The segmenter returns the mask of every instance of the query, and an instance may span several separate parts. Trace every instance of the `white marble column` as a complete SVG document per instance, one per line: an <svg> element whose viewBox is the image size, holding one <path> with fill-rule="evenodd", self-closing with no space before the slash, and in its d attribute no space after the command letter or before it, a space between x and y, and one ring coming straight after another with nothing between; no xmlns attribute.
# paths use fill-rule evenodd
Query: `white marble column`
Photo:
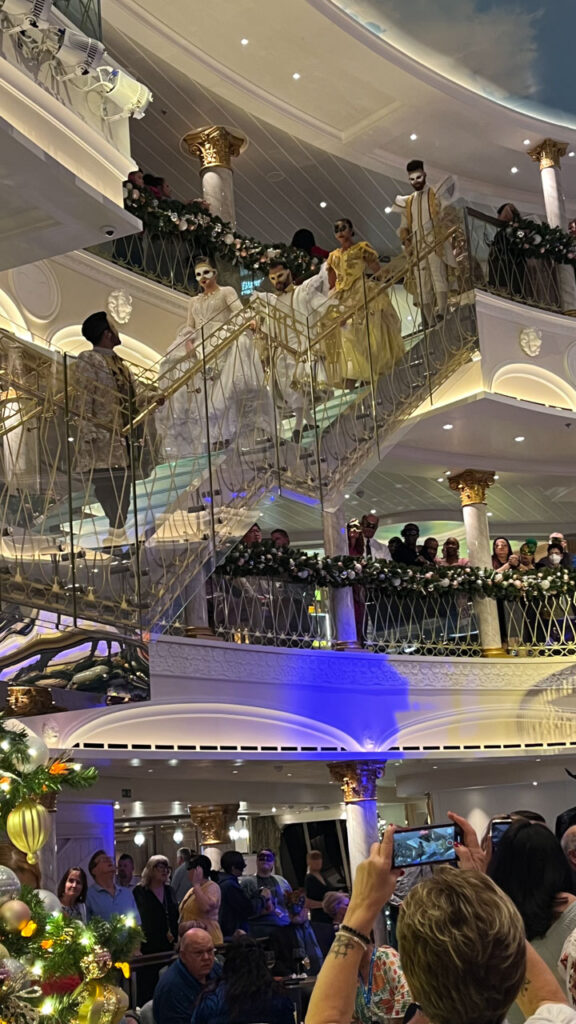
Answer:
<svg viewBox="0 0 576 1024"><path fill-rule="evenodd" d="M540 165L541 181L547 219L550 226L559 227L566 231L568 226L565 208L565 199L563 191L560 160L566 153L569 144L547 138L528 151L529 156ZM556 269L562 309L576 316L576 280L572 266L557 264Z"/></svg>
<svg viewBox="0 0 576 1024"><path fill-rule="evenodd" d="M340 588L331 588L330 595L335 649L345 651L362 649L358 640L356 628L352 587L347 586ZM325 554L330 557L349 553L346 526L346 518L342 508L334 511L323 511L323 529Z"/></svg>
<svg viewBox="0 0 576 1024"><path fill-rule="evenodd" d="M235 211L232 159L244 151L248 143L246 137L237 132L223 126L207 126L187 133L181 141L181 149L200 160L200 171L203 195L212 213L234 226L236 222Z"/></svg>
<svg viewBox="0 0 576 1024"><path fill-rule="evenodd" d="M468 553L471 565L488 568L492 566L492 556L485 498L486 491L494 481L494 472L466 469L462 473L453 475L449 479L450 488L460 493ZM474 600L475 613L478 624L480 640L484 656L493 657L504 656L496 602L490 598L478 598Z"/></svg>
<svg viewBox="0 0 576 1024"><path fill-rule="evenodd" d="M379 839L378 830L377 797L377 780L385 774L385 762L358 761L356 762L330 762L328 766L331 776L340 786L343 793L346 812L347 834L351 877L353 886L355 873L359 864L369 856L371 845ZM386 941L386 928L383 912L375 922L374 931L377 944L381 944Z"/></svg>

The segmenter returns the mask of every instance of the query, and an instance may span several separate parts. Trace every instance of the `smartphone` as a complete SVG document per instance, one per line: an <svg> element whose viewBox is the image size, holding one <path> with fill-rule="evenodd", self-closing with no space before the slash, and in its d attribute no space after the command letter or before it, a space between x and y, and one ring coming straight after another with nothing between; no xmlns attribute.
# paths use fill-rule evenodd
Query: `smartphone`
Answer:
<svg viewBox="0 0 576 1024"><path fill-rule="evenodd" d="M492 849L496 850L503 836L512 822L512 818L508 816L508 817L493 818L490 826L490 836L492 843Z"/></svg>
<svg viewBox="0 0 576 1024"><path fill-rule="evenodd" d="M395 831L393 838L393 867L398 868L437 863L456 862L457 858L454 844L462 842L461 830L455 824L449 823Z"/></svg>

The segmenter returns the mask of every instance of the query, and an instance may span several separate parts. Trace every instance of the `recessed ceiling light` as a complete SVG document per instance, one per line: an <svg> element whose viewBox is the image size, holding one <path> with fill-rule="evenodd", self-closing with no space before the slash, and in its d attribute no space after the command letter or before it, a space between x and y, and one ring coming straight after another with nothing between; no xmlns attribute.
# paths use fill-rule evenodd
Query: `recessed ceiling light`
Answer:
<svg viewBox="0 0 576 1024"><path fill-rule="evenodd" d="M510 169L510 173L514 174L518 173L518 167L514 166L513 165Z"/></svg>
<svg viewBox="0 0 576 1024"><path fill-rule="evenodd" d="M437 482L441 483L444 482L444 477L439 477L441 478L437 478Z"/></svg>
<svg viewBox="0 0 576 1024"><path fill-rule="evenodd" d="M142 762L139 758L133 758L129 761L130 765L134 767L141 766Z"/></svg>
<svg viewBox="0 0 576 1024"><path fill-rule="evenodd" d="M275 807L277 806L272 806L271 809L271 813L276 813L277 808Z"/></svg>
<svg viewBox="0 0 576 1024"><path fill-rule="evenodd" d="M176 767L179 763L178 759L174 758L169 760L168 761L168 765L172 767Z"/></svg>
<svg viewBox="0 0 576 1024"><path fill-rule="evenodd" d="M375 515L376 515L376 509L370 509L370 514Z"/></svg>
<svg viewBox="0 0 576 1024"><path fill-rule="evenodd" d="M292 773L290 772L288 772L287 775L287 777L292 777Z"/></svg>
<svg viewBox="0 0 576 1024"><path fill-rule="evenodd" d="M148 768L148 773L153 773L153 769L151 767L149 770Z"/></svg>
<svg viewBox="0 0 576 1024"><path fill-rule="evenodd" d="M238 769L233 769L232 772L232 774L238 774Z"/></svg>
<svg viewBox="0 0 576 1024"><path fill-rule="evenodd" d="M496 480L500 479L499 478L499 475L497 474L495 474L493 479Z"/></svg>
<svg viewBox="0 0 576 1024"><path fill-rule="evenodd" d="M293 72L292 78L295 80L299 80L301 76L300 77L300 73L296 72L294 74Z"/></svg>
<svg viewBox="0 0 576 1024"><path fill-rule="evenodd" d="M120 808L120 804L118 800L116 800L114 804L114 808L115 810L119 810Z"/></svg>
<svg viewBox="0 0 576 1024"><path fill-rule="evenodd" d="M449 430L453 429L453 424L449 423L443 425L443 429L445 430Z"/></svg>
<svg viewBox="0 0 576 1024"><path fill-rule="evenodd" d="M245 46L248 45L249 41L247 38L242 38L241 41L241 45Z"/></svg>
<svg viewBox="0 0 576 1024"><path fill-rule="evenodd" d="M392 207L390 206L386 206L385 208L385 212L386 214L390 214L392 211Z"/></svg>
<svg viewBox="0 0 576 1024"><path fill-rule="evenodd" d="M349 493L345 493L344 496L345 499L349 499L350 498L350 494Z"/></svg>
<svg viewBox="0 0 576 1024"><path fill-rule="evenodd" d="M493 516L493 512L489 511L485 514L490 517Z"/></svg>
<svg viewBox="0 0 576 1024"><path fill-rule="evenodd" d="M414 132L410 134L410 140L412 141L416 141L418 137L416 133L415 134Z"/></svg>
<svg viewBox="0 0 576 1024"><path fill-rule="evenodd" d="M320 207L324 209L327 205L326 201L321 201L319 205L320 205Z"/></svg>
<svg viewBox="0 0 576 1024"><path fill-rule="evenodd" d="M532 783L533 786L538 786L538 781L534 780Z"/></svg>
<svg viewBox="0 0 576 1024"><path fill-rule="evenodd" d="M514 441L519 443L525 441L525 437L521 435L514 437Z"/></svg>
<svg viewBox="0 0 576 1024"><path fill-rule="evenodd" d="M451 471L445 471L445 476L448 477L451 475Z"/></svg>
<svg viewBox="0 0 576 1024"><path fill-rule="evenodd" d="M568 154L569 157L574 157L576 154L576 152L574 151L570 151Z"/></svg>
<svg viewBox="0 0 576 1024"><path fill-rule="evenodd" d="M523 143L525 146L530 144L531 139L525 139L524 138Z"/></svg>

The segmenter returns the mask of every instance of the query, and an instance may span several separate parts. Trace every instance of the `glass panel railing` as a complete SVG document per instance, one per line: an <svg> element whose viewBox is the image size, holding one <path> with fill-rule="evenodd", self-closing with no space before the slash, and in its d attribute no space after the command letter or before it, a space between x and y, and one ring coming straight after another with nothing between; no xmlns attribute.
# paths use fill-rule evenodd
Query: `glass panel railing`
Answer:
<svg viewBox="0 0 576 1024"><path fill-rule="evenodd" d="M54 6L64 15L81 31L93 39L102 40L102 29L100 0L54 0Z"/></svg>

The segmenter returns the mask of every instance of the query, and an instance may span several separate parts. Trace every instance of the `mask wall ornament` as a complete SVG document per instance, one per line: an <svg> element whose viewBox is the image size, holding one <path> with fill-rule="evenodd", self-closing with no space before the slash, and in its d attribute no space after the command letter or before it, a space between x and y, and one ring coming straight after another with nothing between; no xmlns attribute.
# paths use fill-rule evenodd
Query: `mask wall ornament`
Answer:
<svg viewBox="0 0 576 1024"><path fill-rule="evenodd" d="M525 354L533 358L537 357L540 353L542 345L542 331L531 327L523 327L519 333L519 344Z"/></svg>

